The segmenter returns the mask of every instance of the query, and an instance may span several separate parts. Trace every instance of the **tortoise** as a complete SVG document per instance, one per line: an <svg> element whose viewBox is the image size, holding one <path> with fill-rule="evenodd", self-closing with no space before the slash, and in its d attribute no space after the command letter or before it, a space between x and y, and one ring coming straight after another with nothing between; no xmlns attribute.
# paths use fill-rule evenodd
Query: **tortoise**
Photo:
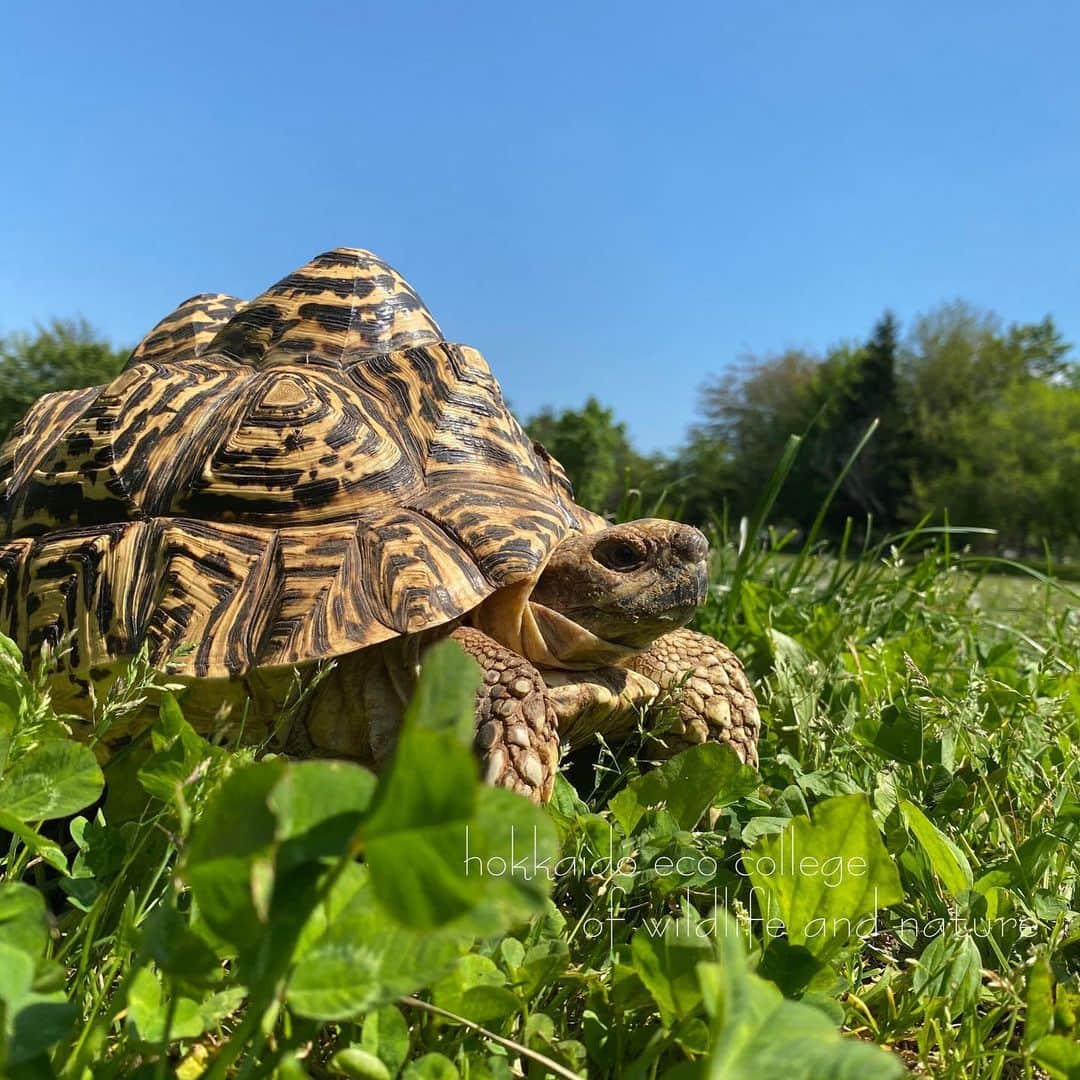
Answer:
<svg viewBox="0 0 1080 1080"><path fill-rule="evenodd" d="M90 731L94 700L141 650L188 685L184 709L202 731L227 731L238 722L218 706L245 700L244 738L276 738L286 752L348 757L377 766L391 753L422 651L451 635L484 669L477 701L476 745L487 780L544 802L551 794L562 741L574 748L601 732L614 741L635 729L641 708L677 686L671 730L655 739L660 754L710 739L729 743L745 762L756 763L758 711L742 665L723 644L683 628L707 593L707 540L696 528L656 518L614 525L575 503L565 471L517 424L480 352L448 341L418 295L395 270L367 250L340 247L317 257L248 303L220 293L194 296L156 325L134 350L122 373L108 384L45 395L28 410L0 451L0 627L31 661L46 646L60 650L53 691L57 706L74 711ZM273 730L297 670L303 678L334 659L287 733ZM113 750L134 732L110 731Z"/></svg>

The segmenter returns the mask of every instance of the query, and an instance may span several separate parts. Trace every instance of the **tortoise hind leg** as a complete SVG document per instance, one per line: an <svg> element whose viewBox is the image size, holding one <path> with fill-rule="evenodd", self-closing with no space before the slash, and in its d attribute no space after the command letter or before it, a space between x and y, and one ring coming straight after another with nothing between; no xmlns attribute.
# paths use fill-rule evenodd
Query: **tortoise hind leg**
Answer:
<svg viewBox="0 0 1080 1080"><path fill-rule="evenodd" d="M529 661L502 646L481 631L470 627L458 627L451 636L483 669L483 682L477 696L476 746L484 765L484 777L488 783L524 794L534 802L544 803L550 798L559 761L559 739L556 716L541 674Z"/></svg>

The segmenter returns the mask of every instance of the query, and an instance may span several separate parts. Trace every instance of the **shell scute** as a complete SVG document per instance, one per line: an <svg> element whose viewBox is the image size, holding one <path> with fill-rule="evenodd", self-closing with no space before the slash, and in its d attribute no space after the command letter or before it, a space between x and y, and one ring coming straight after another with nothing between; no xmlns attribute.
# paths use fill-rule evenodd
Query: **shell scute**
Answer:
<svg viewBox="0 0 1080 1080"><path fill-rule="evenodd" d="M357 525L351 521L316 528L300 527L282 530L278 535L276 590L257 652L268 664L288 664L337 655L345 641L354 649L394 637L395 631L379 619L379 611L367 583L368 573L363 550L357 539Z"/></svg>
<svg viewBox="0 0 1080 1080"><path fill-rule="evenodd" d="M145 362L153 363L159 360L175 365L195 359L204 349L222 324L234 316L244 305L243 301L226 294L207 293L194 296L179 305L177 309L160 321L142 340L132 353L127 366L132 367Z"/></svg>
<svg viewBox="0 0 1080 1080"><path fill-rule="evenodd" d="M280 525L295 521L341 520L360 515L391 500L405 498L423 485L422 473L399 444L385 414L350 391L339 371L268 369L250 376L243 393L243 407L222 435L219 427L217 447L205 457L199 479L187 487L174 483L170 511L180 516Z"/></svg>
<svg viewBox="0 0 1080 1080"><path fill-rule="evenodd" d="M361 539L372 580L376 584L380 619L399 633L414 632L449 621L474 606L490 593L491 586L463 546L436 523L417 513L407 510L387 516L376 527L362 530Z"/></svg>
<svg viewBox="0 0 1080 1080"><path fill-rule="evenodd" d="M147 524L131 522L37 537L7 575L5 586L5 608L10 597L20 617L9 621L9 635L27 652L35 652L46 643L55 648L71 643L66 663L76 671L108 663L114 649L133 650L138 646L138 629L146 603L142 593L146 583L139 562L144 547L140 541Z"/></svg>
<svg viewBox="0 0 1080 1080"><path fill-rule="evenodd" d="M267 612L262 600L274 568L275 537L233 526L189 521L174 522L165 520L158 525L155 557L151 575L157 585L145 631L154 659L161 662L183 648L191 649L190 662L181 661L181 669L200 675L214 673L241 674L251 666L253 639L257 639Z"/></svg>

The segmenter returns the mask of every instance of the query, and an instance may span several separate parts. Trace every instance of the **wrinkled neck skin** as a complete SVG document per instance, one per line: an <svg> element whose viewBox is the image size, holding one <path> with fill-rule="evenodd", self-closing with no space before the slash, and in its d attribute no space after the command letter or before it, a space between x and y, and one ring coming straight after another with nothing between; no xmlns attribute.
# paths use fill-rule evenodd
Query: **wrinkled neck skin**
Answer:
<svg viewBox="0 0 1080 1080"><path fill-rule="evenodd" d="M497 591L474 610L468 620L473 626L541 668L585 670L618 665L639 654L641 650L605 640L561 614L530 599L531 593L539 577L539 571L535 576Z"/></svg>

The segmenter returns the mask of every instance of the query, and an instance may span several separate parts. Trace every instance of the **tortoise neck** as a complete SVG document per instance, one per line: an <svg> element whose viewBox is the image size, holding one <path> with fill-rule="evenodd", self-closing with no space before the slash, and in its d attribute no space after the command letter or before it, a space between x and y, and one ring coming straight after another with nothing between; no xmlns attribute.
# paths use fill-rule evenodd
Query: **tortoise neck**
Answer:
<svg viewBox="0 0 1080 1080"><path fill-rule="evenodd" d="M622 664L640 653L640 649L605 640L566 616L529 598L535 581L527 580L519 584L502 589L476 608L469 617L468 622L507 648L543 668L582 670Z"/></svg>

